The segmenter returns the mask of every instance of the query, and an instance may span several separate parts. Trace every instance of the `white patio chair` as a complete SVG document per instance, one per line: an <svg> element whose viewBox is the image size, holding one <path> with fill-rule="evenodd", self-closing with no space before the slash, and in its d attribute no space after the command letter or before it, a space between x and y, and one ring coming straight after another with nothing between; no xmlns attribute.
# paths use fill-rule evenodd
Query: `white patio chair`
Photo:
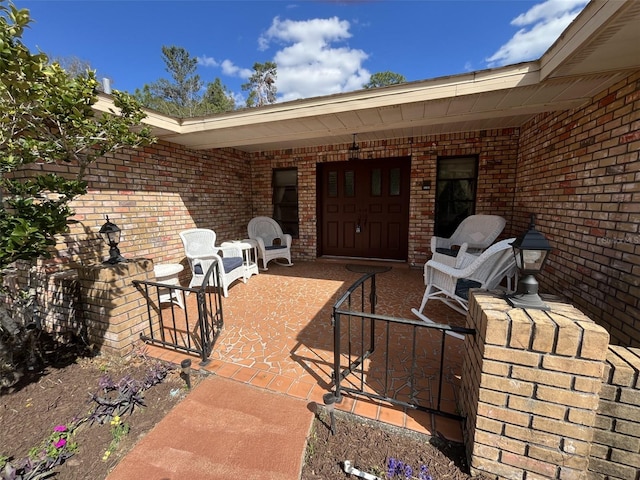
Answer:
<svg viewBox="0 0 640 480"><path fill-rule="evenodd" d="M468 310L469 290L473 288L488 290L496 289L506 277L506 290L511 293L515 285L515 277L517 273L515 259L511 243L516 239L511 238L495 243L478 256L467 254L463 262L467 266L458 268L432 259L425 263L424 270L425 291L419 309L412 309L413 313L426 322L435 323L423 313L427 302L432 299L441 301L461 314L466 314ZM451 335L460 338L464 337L454 332L446 332Z"/></svg>
<svg viewBox="0 0 640 480"><path fill-rule="evenodd" d="M243 262L243 258L241 248L232 245L223 247L215 247L216 234L213 230L196 228L183 231L179 233L192 273L192 278L188 288L202 285L209 267L216 261L219 266L219 278L213 278L214 286L221 285L224 297L228 297L228 287L236 280L242 279L245 284L247 279Z"/></svg>
<svg viewBox="0 0 640 480"><path fill-rule="evenodd" d="M431 250L433 255L432 259L454 266L458 268L465 266L461 263L465 258L464 254L467 253L478 255L492 244L501 233L506 225L506 221L503 217L496 215L477 214L466 217L449 238L433 236L431 240Z"/></svg>
<svg viewBox="0 0 640 480"><path fill-rule="evenodd" d="M274 259L279 265L292 266L291 255L292 236L289 234L284 234L279 224L271 218L263 216L259 216L250 220L247 228L249 238L255 240L258 244L258 256L262 261L263 266L262 270L268 270L267 263ZM288 263L277 262L277 259L286 259Z"/></svg>

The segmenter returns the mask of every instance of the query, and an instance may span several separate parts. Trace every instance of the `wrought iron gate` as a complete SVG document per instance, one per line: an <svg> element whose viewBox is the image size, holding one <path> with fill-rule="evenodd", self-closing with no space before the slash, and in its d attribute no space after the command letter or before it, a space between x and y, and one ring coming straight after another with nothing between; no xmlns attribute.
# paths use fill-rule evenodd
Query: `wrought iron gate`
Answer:
<svg viewBox="0 0 640 480"><path fill-rule="evenodd" d="M445 355L448 330L466 334L474 334L474 330L386 316L375 314L377 296L375 274L367 274L354 283L333 307L332 322L334 330L334 358L333 377L336 401L340 401L344 392L387 402L401 406L457 419L462 419L455 409L458 379Z"/></svg>
<svg viewBox="0 0 640 480"><path fill-rule="evenodd" d="M141 290L147 301L148 327L141 337L145 342L196 354L201 357L200 365L205 366L210 362L209 356L223 326L222 298L220 288L208 286L217 284L212 278L217 278L219 265L215 261L206 272L202 286L192 288L147 281L133 281L134 285ZM187 296L193 294L196 298L196 309L189 307ZM170 300L180 298L185 308L181 308L178 303Z"/></svg>

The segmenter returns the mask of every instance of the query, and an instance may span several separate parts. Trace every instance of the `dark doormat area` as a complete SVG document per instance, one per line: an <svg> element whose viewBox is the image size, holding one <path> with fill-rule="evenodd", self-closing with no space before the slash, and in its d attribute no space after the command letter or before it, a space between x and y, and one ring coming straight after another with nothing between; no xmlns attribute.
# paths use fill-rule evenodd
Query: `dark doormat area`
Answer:
<svg viewBox="0 0 640 480"><path fill-rule="evenodd" d="M392 268L388 266L379 266L356 264L347 264L346 267L347 270L358 273L381 273L388 272Z"/></svg>

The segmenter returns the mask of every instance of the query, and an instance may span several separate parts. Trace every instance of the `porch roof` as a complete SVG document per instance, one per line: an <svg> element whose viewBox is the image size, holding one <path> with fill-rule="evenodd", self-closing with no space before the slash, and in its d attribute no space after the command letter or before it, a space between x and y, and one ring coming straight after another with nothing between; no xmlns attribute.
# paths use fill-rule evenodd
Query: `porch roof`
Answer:
<svg viewBox="0 0 640 480"><path fill-rule="evenodd" d="M149 110L145 122L152 126L157 137L193 149L233 148L247 152L253 152L324 145L350 144L355 132L359 142L501 128L519 127L538 113L571 109L581 105L640 66L640 3L635 0L592 0L539 60L504 67L389 86L275 104L257 108L248 108L205 117L178 119ZM104 111L113 108L112 97L101 94L96 109Z"/></svg>

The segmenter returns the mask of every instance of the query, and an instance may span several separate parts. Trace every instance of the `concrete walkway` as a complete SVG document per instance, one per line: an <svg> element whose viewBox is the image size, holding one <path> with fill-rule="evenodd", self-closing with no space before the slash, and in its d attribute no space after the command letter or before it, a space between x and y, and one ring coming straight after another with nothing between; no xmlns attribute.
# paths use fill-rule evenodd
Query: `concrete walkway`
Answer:
<svg viewBox="0 0 640 480"><path fill-rule="evenodd" d="M301 399L269 391L244 383L211 375L204 380L157 425L135 447L116 467L106 480L212 480L238 478L245 480L299 480L307 439L313 419L313 404Z"/></svg>

